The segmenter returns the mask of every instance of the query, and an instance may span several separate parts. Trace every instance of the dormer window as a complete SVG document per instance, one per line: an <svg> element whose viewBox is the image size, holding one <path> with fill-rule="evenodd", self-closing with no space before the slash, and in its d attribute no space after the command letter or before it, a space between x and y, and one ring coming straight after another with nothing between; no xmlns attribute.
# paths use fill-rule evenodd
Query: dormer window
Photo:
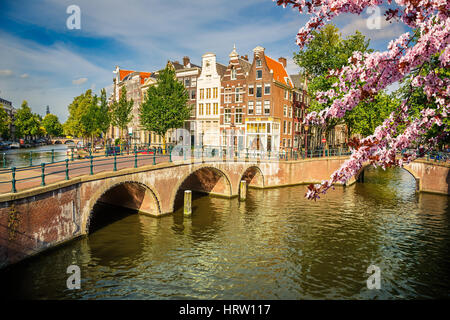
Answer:
<svg viewBox="0 0 450 320"><path fill-rule="evenodd" d="M257 59L256 62L256 67L261 67L262 65L262 61L259 59Z"/></svg>

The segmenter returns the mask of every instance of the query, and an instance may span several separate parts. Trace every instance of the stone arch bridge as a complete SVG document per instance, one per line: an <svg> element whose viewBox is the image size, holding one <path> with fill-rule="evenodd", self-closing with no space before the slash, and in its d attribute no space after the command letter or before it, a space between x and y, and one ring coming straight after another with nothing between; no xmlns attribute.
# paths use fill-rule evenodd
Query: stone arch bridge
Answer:
<svg viewBox="0 0 450 320"><path fill-rule="evenodd" d="M231 159L227 161L216 159L194 159L157 164L87 175L15 193L0 194L0 268L19 261L46 249L88 233L90 220L94 205L99 202L126 207L157 217L172 212L181 206L184 190L192 190L229 198L238 196L240 180L246 180L250 187L265 188L314 183L318 183L327 178L342 165L347 157L327 157L288 161L274 161L268 160L254 161L247 159ZM449 165L417 161L405 167L416 179L418 190L445 194L449 194ZM348 183L355 183L355 178ZM358 176L364 173L363 169Z"/></svg>

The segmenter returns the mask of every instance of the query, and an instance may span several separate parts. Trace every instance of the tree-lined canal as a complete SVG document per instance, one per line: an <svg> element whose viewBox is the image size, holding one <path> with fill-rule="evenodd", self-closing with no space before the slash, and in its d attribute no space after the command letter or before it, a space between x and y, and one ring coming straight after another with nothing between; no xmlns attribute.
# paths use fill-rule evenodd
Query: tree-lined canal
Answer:
<svg viewBox="0 0 450 320"><path fill-rule="evenodd" d="M430 194L415 194L415 180L404 169L372 169L365 173L365 182L344 189L338 187L316 203L304 198L306 187L302 186L250 191L245 202L203 196L193 201L193 218L183 218L181 210L172 215L158 219L105 207L96 212L96 217L116 217L115 221L82 238L25 261L0 273L3 294L10 298L59 299L315 299L373 299L450 298L450 211L448 197ZM67 275L66 270L69 265L78 265L81 270L81 290L69 290L66 286ZM381 290L368 290L366 284L369 265L377 265L381 270Z"/></svg>

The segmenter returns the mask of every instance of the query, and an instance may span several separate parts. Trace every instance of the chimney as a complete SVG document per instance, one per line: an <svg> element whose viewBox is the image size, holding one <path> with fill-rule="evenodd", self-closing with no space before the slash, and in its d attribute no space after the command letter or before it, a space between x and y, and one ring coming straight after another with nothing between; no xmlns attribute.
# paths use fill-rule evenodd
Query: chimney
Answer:
<svg viewBox="0 0 450 320"><path fill-rule="evenodd" d="M185 67L188 66L189 62L190 64L190 58L188 56L184 56L186 57L183 57L183 64Z"/></svg>
<svg viewBox="0 0 450 320"><path fill-rule="evenodd" d="M287 59L283 57L281 57L277 60L284 66L282 67L286 68L287 63Z"/></svg>

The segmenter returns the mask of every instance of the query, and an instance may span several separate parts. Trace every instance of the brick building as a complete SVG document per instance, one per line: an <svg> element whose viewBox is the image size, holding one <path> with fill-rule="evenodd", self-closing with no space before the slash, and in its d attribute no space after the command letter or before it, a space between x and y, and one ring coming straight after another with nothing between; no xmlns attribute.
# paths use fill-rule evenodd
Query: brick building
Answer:
<svg viewBox="0 0 450 320"><path fill-rule="evenodd" d="M254 49L254 58L247 77L247 112L245 117L246 139L246 146L249 150L277 152L281 151L288 150L292 147L293 139L293 91L294 87L290 78L286 71L286 59L281 57L277 61L266 55L264 48L259 46Z"/></svg>
<svg viewBox="0 0 450 320"><path fill-rule="evenodd" d="M251 65L247 56L243 57L239 57L234 46L233 50L229 55L229 64L222 78L221 87L220 129L221 145L227 147L232 146L241 149L245 147L245 117L247 113L246 103L247 78Z"/></svg>

